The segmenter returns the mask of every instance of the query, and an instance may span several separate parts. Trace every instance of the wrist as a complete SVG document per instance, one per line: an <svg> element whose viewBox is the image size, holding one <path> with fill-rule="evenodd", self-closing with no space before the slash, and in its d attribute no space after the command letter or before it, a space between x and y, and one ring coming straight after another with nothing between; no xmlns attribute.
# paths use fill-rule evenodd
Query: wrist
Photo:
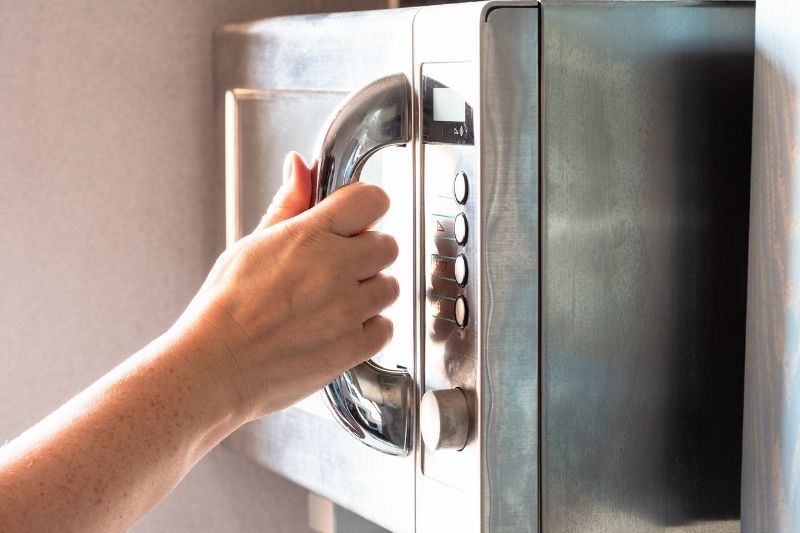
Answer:
<svg viewBox="0 0 800 533"><path fill-rule="evenodd" d="M146 364L153 369L153 387L171 391L179 408L176 412L186 420L186 424L193 434L194 445L201 456L248 420L242 408L243 403L240 393L231 386L230 373L219 356L221 340L212 335L201 334L200 328L188 329L173 326L145 350Z"/></svg>

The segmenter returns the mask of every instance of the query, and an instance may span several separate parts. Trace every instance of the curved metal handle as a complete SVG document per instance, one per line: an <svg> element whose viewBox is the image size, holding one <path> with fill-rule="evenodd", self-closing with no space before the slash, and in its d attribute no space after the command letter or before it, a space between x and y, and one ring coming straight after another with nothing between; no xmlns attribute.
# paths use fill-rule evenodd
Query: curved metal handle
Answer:
<svg viewBox="0 0 800 533"><path fill-rule="evenodd" d="M363 165L369 157L383 147L406 144L411 139L410 110L411 89L405 74L395 74L377 80L351 95L332 115L317 147L315 200L316 204L341 187L358 181ZM411 448L413 390L411 377L406 371L385 369L369 360L349 370L336 379L324 389L324 397L333 414L348 431L367 445L387 454L405 456Z"/></svg>

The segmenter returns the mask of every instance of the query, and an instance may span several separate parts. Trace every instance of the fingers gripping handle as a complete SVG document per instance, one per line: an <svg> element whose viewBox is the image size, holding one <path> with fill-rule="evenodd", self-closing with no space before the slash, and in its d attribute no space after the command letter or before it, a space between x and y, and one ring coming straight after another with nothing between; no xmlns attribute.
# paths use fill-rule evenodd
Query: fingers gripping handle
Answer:
<svg viewBox="0 0 800 533"><path fill-rule="evenodd" d="M358 181L363 165L369 157L383 147L406 144L411 138L410 110L411 89L405 74L395 74L377 80L352 94L331 116L317 147L315 196L314 203L318 203L339 188ZM324 389L325 400L334 415L347 430L367 445L384 453L401 456L407 455L411 447L413 389L411 376L406 371L385 369L370 360L345 372Z"/></svg>

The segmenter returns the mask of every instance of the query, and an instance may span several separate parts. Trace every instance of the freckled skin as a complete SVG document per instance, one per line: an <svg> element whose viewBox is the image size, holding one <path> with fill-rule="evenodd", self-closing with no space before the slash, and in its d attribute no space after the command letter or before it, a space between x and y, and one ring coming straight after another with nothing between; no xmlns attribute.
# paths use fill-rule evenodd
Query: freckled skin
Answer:
<svg viewBox="0 0 800 533"><path fill-rule="evenodd" d="M290 405L330 382L336 375L377 353L392 335L391 323L378 314L397 298L397 282L379 272L396 259L396 243L388 236L365 231L388 209L388 197L376 187L358 183L340 190L320 205L309 210L312 174L300 155L290 153L284 172L284 183L257 229L222 254L187 310L169 330L16 439L0 448L0 531L123 531L164 498L206 453L243 423Z"/></svg>

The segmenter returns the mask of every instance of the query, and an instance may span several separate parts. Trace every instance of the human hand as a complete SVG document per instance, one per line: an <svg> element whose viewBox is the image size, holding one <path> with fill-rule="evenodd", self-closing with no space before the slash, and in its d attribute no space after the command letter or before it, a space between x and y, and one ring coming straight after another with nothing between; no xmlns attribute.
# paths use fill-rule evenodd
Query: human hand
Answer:
<svg viewBox="0 0 800 533"><path fill-rule="evenodd" d="M259 416L287 406L329 383L338 374L375 354L392 337L392 324L379 313L398 297L398 282L381 273L398 255L394 238L374 231L364 231L387 211L389 199L380 188L362 183L344 187L310 210L311 171L297 154L289 154L284 183L258 227L221 255L186 311L167 332L125 360L20 437L0 449L0 530L44 531L59 530L94 531L128 530L141 515L161 501L200 458L239 426Z"/></svg>
<svg viewBox="0 0 800 533"><path fill-rule="evenodd" d="M190 339L197 355L192 360L214 373L219 386L229 391L228 402L246 421L290 405L332 381L339 374L376 354L392 337L392 323L379 313L397 299L400 287L395 279L380 272L397 259L397 244L391 236L374 231L364 231L380 219L388 209L390 199L376 186L358 183L343 188L309 210L312 187L312 172L297 153L289 154L284 169L284 182L257 229L222 253L196 296L170 332L183 340Z"/></svg>

